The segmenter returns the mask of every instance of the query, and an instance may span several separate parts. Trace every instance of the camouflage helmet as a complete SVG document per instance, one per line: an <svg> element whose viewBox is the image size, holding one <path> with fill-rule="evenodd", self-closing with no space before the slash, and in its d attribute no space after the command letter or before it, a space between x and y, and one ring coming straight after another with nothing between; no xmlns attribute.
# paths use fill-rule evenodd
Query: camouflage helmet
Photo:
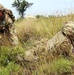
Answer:
<svg viewBox="0 0 74 75"><path fill-rule="evenodd" d="M74 36L74 22L73 21L69 21L62 27L62 31L65 35L69 36L71 36L69 35Z"/></svg>
<svg viewBox="0 0 74 75"><path fill-rule="evenodd" d="M0 6L0 10L4 10L4 7L1 3Z"/></svg>

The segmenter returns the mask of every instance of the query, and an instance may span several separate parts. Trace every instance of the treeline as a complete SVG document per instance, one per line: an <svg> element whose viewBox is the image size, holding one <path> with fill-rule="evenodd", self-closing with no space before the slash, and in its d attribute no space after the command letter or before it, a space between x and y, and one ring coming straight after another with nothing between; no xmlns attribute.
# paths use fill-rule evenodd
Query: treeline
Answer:
<svg viewBox="0 0 74 75"><path fill-rule="evenodd" d="M74 14L70 13L72 14L63 15L57 14L59 15L50 15L46 16L42 15L37 15L34 17L39 18L57 18L68 17L72 17L73 19L74 15Z"/></svg>

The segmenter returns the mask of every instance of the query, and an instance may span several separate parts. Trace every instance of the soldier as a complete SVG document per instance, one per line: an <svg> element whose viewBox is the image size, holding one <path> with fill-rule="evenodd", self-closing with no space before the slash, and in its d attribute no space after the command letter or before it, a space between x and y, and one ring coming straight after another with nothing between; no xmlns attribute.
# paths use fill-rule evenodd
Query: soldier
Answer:
<svg viewBox="0 0 74 75"><path fill-rule="evenodd" d="M13 15L12 11L5 8L4 7L4 6L0 4L0 31L3 32L5 31L8 35L8 37L9 37L11 41L10 44L13 45L17 45L18 43L18 39L16 35L16 31L15 31L13 23L14 23L15 19L14 15ZM3 27L4 25L5 29ZM2 26L1 27L1 25L2 25Z"/></svg>
<svg viewBox="0 0 74 75"><path fill-rule="evenodd" d="M62 33L68 38L73 46L74 48L74 22L73 21L69 21L63 26L62 31Z"/></svg>
<svg viewBox="0 0 74 75"><path fill-rule="evenodd" d="M62 54L60 55L70 56L74 57L74 22L72 21L68 21L62 28L59 32L54 35L53 38L52 38L47 42L47 46L46 49L50 52L48 53L53 54L53 56L58 55Z"/></svg>

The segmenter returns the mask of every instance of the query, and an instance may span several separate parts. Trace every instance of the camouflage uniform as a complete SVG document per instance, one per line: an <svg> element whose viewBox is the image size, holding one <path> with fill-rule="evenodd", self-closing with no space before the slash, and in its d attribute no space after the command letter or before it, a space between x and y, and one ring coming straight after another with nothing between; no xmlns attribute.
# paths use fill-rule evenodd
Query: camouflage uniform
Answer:
<svg viewBox="0 0 74 75"><path fill-rule="evenodd" d="M7 31L8 36L11 40L10 44L13 45L17 45L18 43L18 38L17 38L15 29L13 23L15 21L15 17L13 15L12 11L5 8L0 4L0 10L4 10L4 18L2 22L2 23L0 23L1 25L3 22L3 25L5 25L6 33Z"/></svg>
<svg viewBox="0 0 74 75"><path fill-rule="evenodd" d="M70 56L74 57L74 22L70 21L68 21L62 28L59 32L54 35L53 38L52 38L49 40L48 40L46 48L46 50L50 53L51 57L54 57L61 54L61 55Z"/></svg>
<svg viewBox="0 0 74 75"><path fill-rule="evenodd" d="M60 55L66 56L66 58L69 56L73 58L74 58L74 22L70 21L66 23L59 32L58 32L50 39L48 41L48 38L46 42L43 38L43 42L41 41L38 42L38 46L36 43L35 48L33 46L33 49L31 49L25 52L25 60L30 61L36 60L35 61L39 60L40 56L43 55L42 58L44 55L44 59L46 57L47 60L52 61L55 57L62 56Z"/></svg>
<svg viewBox="0 0 74 75"><path fill-rule="evenodd" d="M69 21L63 26L62 30L63 34L71 41L71 43L73 46L74 48L74 22L73 21Z"/></svg>

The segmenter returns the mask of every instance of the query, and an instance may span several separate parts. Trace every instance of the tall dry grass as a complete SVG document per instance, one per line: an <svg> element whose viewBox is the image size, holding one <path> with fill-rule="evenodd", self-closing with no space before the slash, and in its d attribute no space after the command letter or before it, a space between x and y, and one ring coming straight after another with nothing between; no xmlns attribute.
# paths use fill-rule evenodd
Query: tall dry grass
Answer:
<svg viewBox="0 0 74 75"><path fill-rule="evenodd" d="M58 17L52 16L48 17L50 18L44 17L33 19L30 18L21 20L20 18L17 23L17 20L15 23L18 36L23 39L25 38L26 41L29 37L37 37L46 38L50 38L59 31L62 27L62 25L64 25L67 21L74 20L74 15L70 14L72 15L62 16L60 17L59 15Z"/></svg>
<svg viewBox="0 0 74 75"><path fill-rule="evenodd" d="M45 17L35 18L37 19L33 18L35 19L30 18L21 20L22 19L17 20L15 23L16 28L18 37L19 37L19 39L21 42L22 44L23 42L24 48L29 49L33 47L33 42L34 44L35 40L39 40L43 38L47 38L49 39L53 37L62 27L66 22L71 20L74 21L74 16L72 13L71 15L63 16L59 17L61 16L56 17L56 16ZM37 69L34 71L33 71L32 75L55 75L55 71L56 73L56 75L57 75L57 72L61 72L60 75L61 75L63 69L63 73L64 71L67 72L65 71L69 72L71 70L71 66L70 66L71 64L70 59L68 63L67 59L62 58L60 59L53 60L53 64L52 62L50 63L47 62L45 57L45 59L43 59L41 58L39 62L37 63L36 64ZM59 65L59 63L61 65L61 69ZM52 72L52 74L50 74L51 72ZM57 63L58 60L58 65ZM53 72L52 71L54 71L54 74ZM60 63L61 62L63 63Z"/></svg>

